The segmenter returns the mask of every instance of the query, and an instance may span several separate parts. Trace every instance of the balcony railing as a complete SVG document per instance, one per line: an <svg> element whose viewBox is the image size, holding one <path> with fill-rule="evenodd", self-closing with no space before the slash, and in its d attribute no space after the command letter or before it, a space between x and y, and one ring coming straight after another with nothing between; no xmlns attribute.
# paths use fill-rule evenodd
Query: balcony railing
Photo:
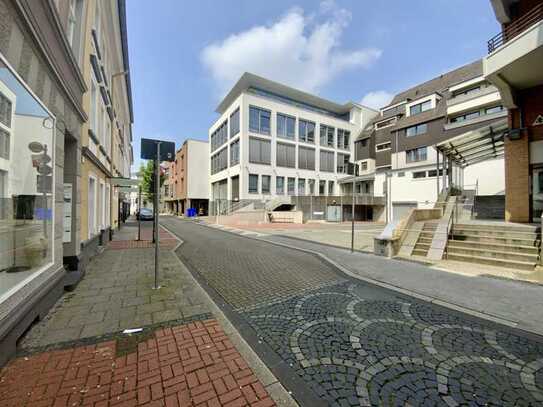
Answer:
<svg viewBox="0 0 543 407"><path fill-rule="evenodd" d="M543 20L543 2L524 15L508 25L498 34L488 41L488 52L491 53L499 47L517 36L533 25Z"/></svg>

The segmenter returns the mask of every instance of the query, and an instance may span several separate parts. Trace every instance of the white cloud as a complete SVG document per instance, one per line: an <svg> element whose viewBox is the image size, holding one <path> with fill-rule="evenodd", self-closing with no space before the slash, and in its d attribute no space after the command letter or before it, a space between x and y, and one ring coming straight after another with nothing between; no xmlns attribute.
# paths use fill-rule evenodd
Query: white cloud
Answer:
<svg viewBox="0 0 543 407"><path fill-rule="evenodd" d="M369 92L362 98L360 104L376 109L381 108L389 104L392 99L394 95L386 91L382 90L375 91Z"/></svg>
<svg viewBox="0 0 543 407"><path fill-rule="evenodd" d="M245 31L230 35L226 39L210 44L203 49L201 55L202 63L211 74L222 96L228 91L244 72L249 72L311 92L316 92L345 70L368 67L381 57L382 51L375 48L367 48L352 50L341 49L341 39L344 29L349 25L352 16L348 10L337 7L333 0L325 0L320 5L318 13L307 16L301 8L293 8L272 24L256 26Z"/></svg>

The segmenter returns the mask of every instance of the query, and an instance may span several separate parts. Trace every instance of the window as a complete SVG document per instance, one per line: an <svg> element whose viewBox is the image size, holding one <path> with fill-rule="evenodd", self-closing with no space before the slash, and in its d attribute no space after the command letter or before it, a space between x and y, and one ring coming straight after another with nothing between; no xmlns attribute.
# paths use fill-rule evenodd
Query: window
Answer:
<svg viewBox="0 0 543 407"><path fill-rule="evenodd" d="M387 142L383 143L376 145L376 151L378 151L389 150L391 147L391 142Z"/></svg>
<svg viewBox="0 0 543 407"><path fill-rule="evenodd" d="M392 118L387 120L379 122L375 124L375 129L381 129L391 125L395 124L396 120L396 118Z"/></svg>
<svg viewBox="0 0 543 407"><path fill-rule="evenodd" d="M298 168L300 169L315 170L315 149L299 146L298 149Z"/></svg>
<svg viewBox="0 0 543 407"><path fill-rule="evenodd" d="M278 195L282 195L285 193L284 186L284 177L282 176L277 176L276 179L276 194Z"/></svg>
<svg viewBox="0 0 543 407"><path fill-rule="evenodd" d="M428 160L427 159L427 147L426 146L408 150L406 152L406 163L410 163Z"/></svg>
<svg viewBox="0 0 543 407"><path fill-rule="evenodd" d="M341 129L337 129L337 148L342 149L349 149L350 145L350 131L345 130Z"/></svg>
<svg viewBox="0 0 543 407"><path fill-rule="evenodd" d="M256 174L249 174L249 181L248 192L251 193L257 194L258 192L258 177L260 177Z"/></svg>
<svg viewBox="0 0 543 407"><path fill-rule="evenodd" d="M298 181L298 195L303 196L305 195L305 179L303 178L299 178Z"/></svg>
<svg viewBox="0 0 543 407"><path fill-rule="evenodd" d="M270 135L270 119L271 115L270 111L259 108L250 105L249 110L249 129L251 132L262 133L260 134Z"/></svg>
<svg viewBox="0 0 543 407"><path fill-rule="evenodd" d="M320 180L319 183L319 195L323 196L324 194L325 196L326 188L326 181L322 180Z"/></svg>
<svg viewBox="0 0 543 407"><path fill-rule="evenodd" d="M320 151L320 171L329 172L334 172L334 154L333 152L325 151Z"/></svg>
<svg viewBox="0 0 543 407"><path fill-rule="evenodd" d="M428 173L428 177L436 177L437 175L437 170L429 170ZM399 174L398 175L399 177Z"/></svg>
<svg viewBox="0 0 543 407"><path fill-rule="evenodd" d="M410 137L427 133L427 123L422 123L424 124L421 124L409 127L406 130L406 137Z"/></svg>
<svg viewBox="0 0 543 407"><path fill-rule="evenodd" d="M282 167L295 168L296 164L295 159L296 161L295 145L293 144L277 143L276 158L276 165Z"/></svg>
<svg viewBox="0 0 543 407"><path fill-rule="evenodd" d="M426 178L426 171L419 171L417 172L413 172L412 174L414 179Z"/></svg>
<svg viewBox="0 0 543 407"><path fill-rule="evenodd" d="M2 158L8 160L10 159L10 133L2 129L0 129L0 158Z"/></svg>
<svg viewBox="0 0 543 407"><path fill-rule="evenodd" d="M453 93L453 97L456 97L462 95L467 95L479 92L481 90L481 86L479 85L477 86L463 90L457 91Z"/></svg>
<svg viewBox="0 0 543 407"><path fill-rule="evenodd" d="M227 142L228 138L228 121L226 120L212 133L211 138L211 151L213 151L220 147L225 143Z"/></svg>
<svg viewBox="0 0 543 407"><path fill-rule="evenodd" d="M262 180L261 178L262 186L261 184L262 194L270 194L271 190L271 176L267 175L262 175Z"/></svg>
<svg viewBox="0 0 543 407"><path fill-rule="evenodd" d="M223 148L223 149L215 154L211 157L211 174L214 174L219 172L227 168L228 166L227 158L228 158L227 152L227 148Z"/></svg>
<svg viewBox="0 0 543 407"><path fill-rule="evenodd" d="M292 117L277 113L277 137L279 137L294 140L295 136L295 131L296 119Z"/></svg>
<svg viewBox="0 0 543 407"><path fill-rule="evenodd" d="M454 123L461 122L479 117L480 115L480 111L478 110L476 111L470 112L459 116L453 117L450 121Z"/></svg>
<svg viewBox="0 0 543 407"><path fill-rule="evenodd" d="M299 136L299 141L310 143L314 143L315 141L315 123L308 121L299 119L299 133L298 138Z"/></svg>
<svg viewBox="0 0 543 407"><path fill-rule="evenodd" d="M366 161L360 163L360 170L362 171L366 171L368 168L368 162Z"/></svg>
<svg viewBox="0 0 543 407"><path fill-rule="evenodd" d="M329 196L334 195L334 183L335 185L334 181L328 181L328 194Z"/></svg>
<svg viewBox="0 0 543 407"><path fill-rule="evenodd" d="M332 127L324 125L320 125L320 145L323 146L334 147L334 135L335 129Z"/></svg>
<svg viewBox="0 0 543 407"><path fill-rule="evenodd" d="M0 123L9 128L11 128L12 108L12 103L1 91L0 94Z"/></svg>
<svg viewBox="0 0 543 407"><path fill-rule="evenodd" d="M239 133L240 129L240 111L238 107L230 116L230 138L234 137L235 135Z"/></svg>
<svg viewBox="0 0 543 407"><path fill-rule="evenodd" d="M313 179L309 179L308 182L309 195L314 195L315 193L315 180Z"/></svg>
<svg viewBox="0 0 543 407"><path fill-rule="evenodd" d="M348 172L350 155L348 154L342 154L338 153L337 162L337 172L347 174Z"/></svg>
<svg viewBox="0 0 543 407"><path fill-rule="evenodd" d="M287 182L288 195L295 195L295 178L288 177Z"/></svg>
<svg viewBox="0 0 543 407"><path fill-rule="evenodd" d="M488 108L485 109L485 114L492 114L500 112L504 110L503 106L499 105L501 106L497 106Z"/></svg>
<svg viewBox="0 0 543 407"><path fill-rule="evenodd" d="M431 109L431 100L429 100L410 106L410 115L415 115Z"/></svg>
<svg viewBox="0 0 543 407"><path fill-rule="evenodd" d="M54 229L53 222L55 208L59 208L55 202L62 202L63 197L57 195L58 190L62 194L63 184L57 185L53 172L58 159L63 159L55 153L54 133L56 129L54 120L36 97L28 91L25 83L18 79L9 64L2 59L0 81L0 268L5 273L0 272L0 298L7 301L20 295L24 280L33 278L40 271L52 266L54 257L62 256L62 241L73 241L73 237L79 233L75 230L62 233L63 217L56 219L60 226ZM24 269L23 275L15 276L19 270ZM42 167L38 173L37 163ZM55 249L60 247L60 253ZM67 237L71 240L62 239Z"/></svg>
<svg viewBox="0 0 543 407"><path fill-rule="evenodd" d="M231 143L230 148L230 166L233 166L239 163L240 158L240 154L239 150L240 144L239 140L234 141L236 142Z"/></svg>
<svg viewBox="0 0 543 407"><path fill-rule="evenodd" d="M271 140L264 140L251 137L249 139L249 162L253 163L271 165Z"/></svg>

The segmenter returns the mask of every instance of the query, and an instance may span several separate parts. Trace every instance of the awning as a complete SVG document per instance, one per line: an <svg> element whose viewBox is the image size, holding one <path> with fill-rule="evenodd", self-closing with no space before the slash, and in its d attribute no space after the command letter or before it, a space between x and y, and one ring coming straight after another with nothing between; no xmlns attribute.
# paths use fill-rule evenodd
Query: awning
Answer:
<svg viewBox="0 0 543 407"><path fill-rule="evenodd" d="M367 181L374 180L375 178L375 172L371 174L364 175L358 176L351 176L343 178L339 180L338 181L339 184L349 183L363 181Z"/></svg>
<svg viewBox="0 0 543 407"><path fill-rule="evenodd" d="M111 177L110 180L111 184L118 187L138 187L140 184L141 180L137 179L130 178L116 177Z"/></svg>
<svg viewBox="0 0 543 407"><path fill-rule="evenodd" d="M504 150L504 133L508 128L507 118L465 133L435 145L436 149L457 165L461 167L465 167L471 165L487 160L503 156Z"/></svg>

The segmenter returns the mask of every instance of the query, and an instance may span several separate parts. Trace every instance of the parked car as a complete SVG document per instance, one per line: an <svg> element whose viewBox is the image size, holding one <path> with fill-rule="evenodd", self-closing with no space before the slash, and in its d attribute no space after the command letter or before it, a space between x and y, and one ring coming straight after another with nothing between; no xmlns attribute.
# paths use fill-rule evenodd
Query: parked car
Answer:
<svg viewBox="0 0 543 407"><path fill-rule="evenodd" d="M153 220L154 216L153 210L146 208L141 208L141 210L140 211L136 213L136 218L143 221L148 220Z"/></svg>

